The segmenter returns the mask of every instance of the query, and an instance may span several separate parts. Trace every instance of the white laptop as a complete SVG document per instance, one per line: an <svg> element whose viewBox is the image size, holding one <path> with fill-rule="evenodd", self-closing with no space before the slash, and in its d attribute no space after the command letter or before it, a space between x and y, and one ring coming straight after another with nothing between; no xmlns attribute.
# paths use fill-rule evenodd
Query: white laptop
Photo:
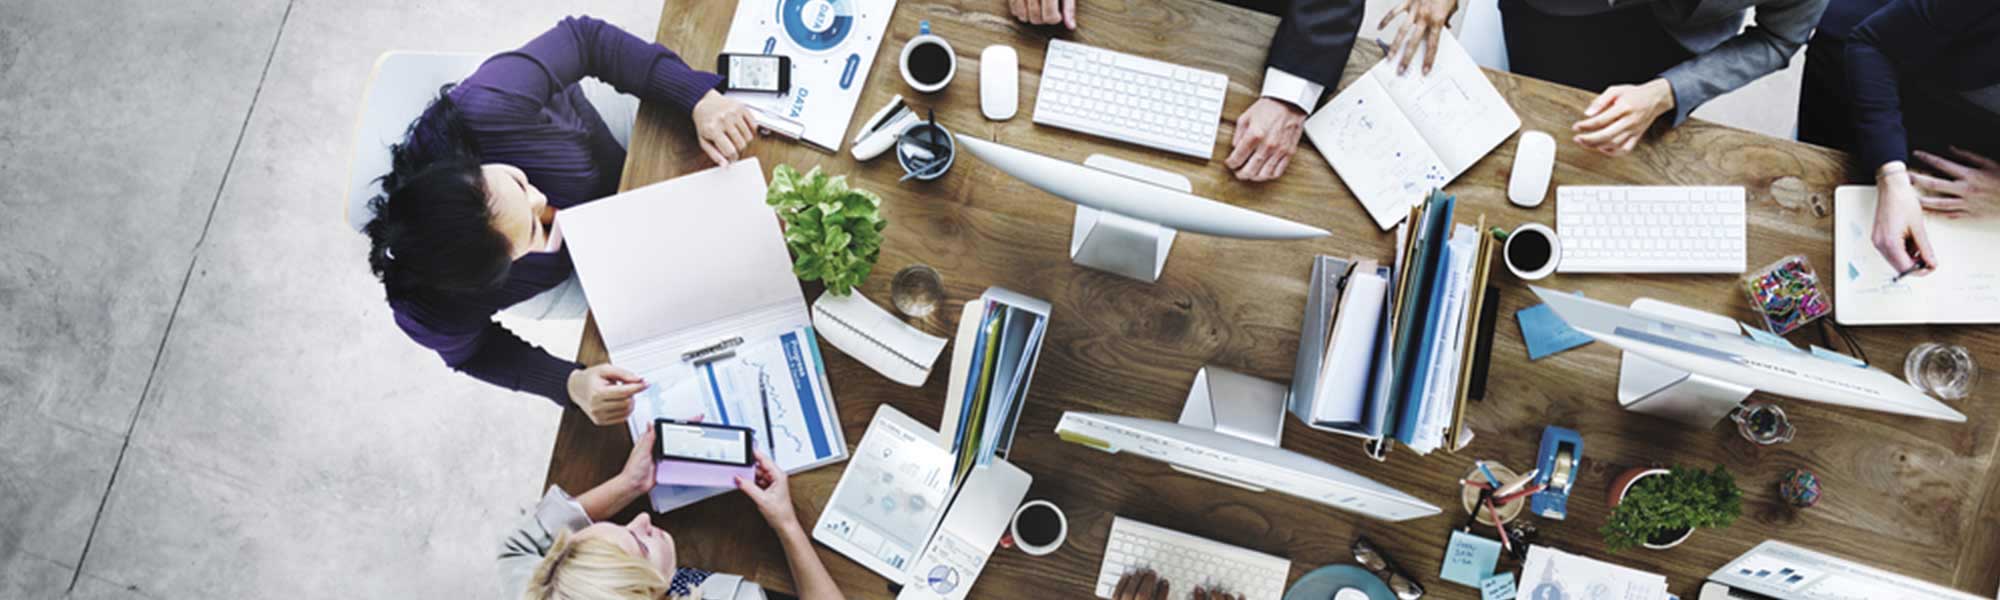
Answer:
<svg viewBox="0 0 2000 600"><path fill-rule="evenodd" d="M1711 575L1700 591L1698 600L1987 600L1980 597L1771 539L1741 555Z"/></svg>

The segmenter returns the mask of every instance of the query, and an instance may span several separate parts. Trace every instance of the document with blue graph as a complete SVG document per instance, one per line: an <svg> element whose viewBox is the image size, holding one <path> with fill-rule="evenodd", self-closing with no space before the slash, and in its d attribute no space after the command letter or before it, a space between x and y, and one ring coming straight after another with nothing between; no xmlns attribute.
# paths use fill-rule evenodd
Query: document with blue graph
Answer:
<svg viewBox="0 0 2000 600"><path fill-rule="evenodd" d="M755 432L754 444L790 474L844 460L848 453L808 310L775 217L763 201L767 186L758 160L751 158L560 211L557 219L612 363L641 376L649 386L635 397L627 429L636 441L659 417L748 427ZM730 491L734 488L658 485L651 493L652 509L661 513Z"/></svg>

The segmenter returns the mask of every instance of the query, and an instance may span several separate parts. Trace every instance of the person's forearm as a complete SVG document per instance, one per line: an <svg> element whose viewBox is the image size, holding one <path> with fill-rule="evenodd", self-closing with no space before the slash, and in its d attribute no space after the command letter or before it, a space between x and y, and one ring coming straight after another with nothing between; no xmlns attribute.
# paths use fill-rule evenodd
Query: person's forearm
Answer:
<svg viewBox="0 0 2000 600"><path fill-rule="evenodd" d="M577 501L592 521L601 521L609 518L638 498L650 491L650 485L629 479L622 473L576 497Z"/></svg>
<svg viewBox="0 0 2000 600"><path fill-rule="evenodd" d="M809 537L797 520L774 527L784 549L798 593L800 600L841 600L842 594L814 550Z"/></svg>

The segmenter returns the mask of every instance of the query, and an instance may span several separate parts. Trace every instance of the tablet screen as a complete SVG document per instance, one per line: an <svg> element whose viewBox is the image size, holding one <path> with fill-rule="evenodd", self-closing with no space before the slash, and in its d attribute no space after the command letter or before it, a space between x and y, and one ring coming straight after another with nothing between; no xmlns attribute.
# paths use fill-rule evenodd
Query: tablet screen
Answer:
<svg viewBox="0 0 2000 600"><path fill-rule="evenodd" d="M743 466L752 463L749 447L750 438L748 429L741 428L660 421L658 425L658 448L662 458Z"/></svg>

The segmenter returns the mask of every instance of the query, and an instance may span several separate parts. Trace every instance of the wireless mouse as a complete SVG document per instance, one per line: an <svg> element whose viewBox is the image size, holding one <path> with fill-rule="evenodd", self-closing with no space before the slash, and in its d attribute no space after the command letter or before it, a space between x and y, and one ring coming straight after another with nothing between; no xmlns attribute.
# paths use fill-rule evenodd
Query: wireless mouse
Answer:
<svg viewBox="0 0 2000 600"><path fill-rule="evenodd" d="M1515 205L1531 208L1541 205L1550 185L1556 149L1553 137L1543 132L1524 129L1520 137L1514 157L1508 189L1508 198Z"/></svg>
<svg viewBox="0 0 2000 600"><path fill-rule="evenodd" d="M1018 55L1013 48L1003 45L993 45L985 48L981 53L979 71L980 104L982 112L987 118L998 121L1008 120L1016 115L1018 102Z"/></svg>

